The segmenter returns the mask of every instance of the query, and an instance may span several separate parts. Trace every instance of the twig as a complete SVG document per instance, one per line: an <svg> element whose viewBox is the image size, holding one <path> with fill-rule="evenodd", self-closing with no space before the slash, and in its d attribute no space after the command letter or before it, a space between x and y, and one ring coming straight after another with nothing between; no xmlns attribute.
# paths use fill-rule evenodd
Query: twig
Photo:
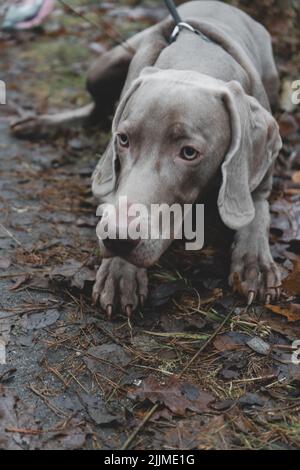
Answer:
<svg viewBox="0 0 300 470"><path fill-rule="evenodd" d="M31 384L29 387L32 392L42 399L42 400L56 415L64 417L68 417L68 414L66 413L62 410L58 408L54 405L38 390Z"/></svg>
<svg viewBox="0 0 300 470"><path fill-rule="evenodd" d="M276 374L270 374L272 375L268 375L257 377L246 379L242 379L232 380L231 383L248 383L260 381L265 381L272 380L278 377L278 375Z"/></svg>
<svg viewBox="0 0 300 470"><path fill-rule="evenodd" d="M33 429L17 428L11 427L13 428L5 428L5 432L15 433L31 435L37 435L53 432L53 430L43 430Z"/></svg>
<svg viewBox="0 0 300 470"><path fill-rule="evenodd" d="M0 279L6 279L23 276L27 274L28 274L31 276L32 276L37 273L47 273L51 270L48 268L45 268L41 269L35 269L34 271L30 272L19 272L1 275L0 274ZM23 248L24 250L24 247Z"/></svg>
<svg viewBox="0 0 300 470"><path fill-rule="evenodd" d="M148 366L137 364L133 364L133 367L136 368L141 368L149 370L152 370L168 376L172 376L174 375L173 372L171 372L160 369L154 367Z"/></svg>
<svg viewBox="0 0 300 470"><path fill-rule="evenodd" d="M21 247L24 248L19 240L7 229L3 226L4 225L0 223L0 228L14 241L15 241L16 244Z"/></svg>
<svg viewBox="0 0 300 470"><path fill-rule="evenodd" d="M183 369L179 375L180 379L184 373L199 356L204 350L219 333L232 315L233 311L230 311L230 312L225 318L223 321L215 331L208 339L188 362Z"/></svg>
<svg viewBox="0 0 300 470"><path fill-rule="evenodd" d="M152 416L159 406L159 404L155 404L150 410L139 425L124 443L120 450L127 450L130 445L135 438L142 429Z"/></svg>
<svg viewBox="0 0 300 470"><path fill-rule="evenodd" d="M107 21L102 17L102 18L99 18L100 22L105 29L105 32L108 37L113 40L119 45L126 49L130 54L134 54L136 52L134 48L127 43L122 37L118 31ZM98 29L99 29L100 24L98 24L85 16L67 3L63 0L58 0L60 3L74 14L90 24L92 26ZM114 32L114 36L108 33L107 28Z"/></svg>

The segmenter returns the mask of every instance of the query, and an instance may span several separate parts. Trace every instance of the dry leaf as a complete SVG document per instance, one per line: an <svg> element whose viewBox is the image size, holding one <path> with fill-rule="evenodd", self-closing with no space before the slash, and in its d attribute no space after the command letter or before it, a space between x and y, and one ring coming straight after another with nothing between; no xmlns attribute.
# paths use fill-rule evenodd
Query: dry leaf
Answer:
<svg viewBox="0 0 300 470"><path fill-rule="evenodd" d="M241 333L237 332L231 332L229 333L217 336L213 343L215 348L219 351L223 352L224 351L231 351L236 349L240 349L244 346L247 339L248 338L246 334Z"/></svg>
<svg viewBox="0 0 300 470"><path fill-rule="evenodd" d="M30 280L31 276L29 273L26 273L26 274L19 277L16 281L14 285L8 290L13 291L14 291L18 289L28 282Z"/></svg>
<svg viewBox="0 0 300 470"><path fill-rule="evenodd" d="M283 280L282 285L284 289L289 295L293 295L294 296L300 294L300 262L299 260L295 262L295 263L293 272L286 278Z"/></svg>
<svg viewBox="0 0 300 470"><path fill-rule="evenodd" d="M272 304L265 306L274 313L285 316L288 320L290 322L295 322L300 321L300 304L289 304L285 306L271 305Z"/></svg>
<svg viewBox="0 0 300 470"><path fill-rule="evenodd" d="M208 410L208 405L214 401L214 397L208 393L187 382L181 382L177 377L173 376L167 379L163 382L159 382L154 376L149 376L138 389L131 390L128 394L129 398L141 401L149 400L153 403L159 403L164 405L171 410L175 414L184 416L188 410L200 413L204 412Z"/></svg>
<svg viewBox="0 0 300 470"><path fill-rule="evenodd" d="M298 171L294 173L292 177L293 182L296 183L300 183L300 171Z"/></svg>

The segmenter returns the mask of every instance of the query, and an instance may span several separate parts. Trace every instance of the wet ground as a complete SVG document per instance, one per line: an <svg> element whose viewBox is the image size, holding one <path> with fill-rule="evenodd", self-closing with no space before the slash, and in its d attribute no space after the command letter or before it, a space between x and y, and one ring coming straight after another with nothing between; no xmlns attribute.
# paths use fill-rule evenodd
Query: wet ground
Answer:
<svg viewBox="0 0 300 470"><path fill-rule="evenodd" d="M6 364L0 365L0 448L25 449L117 449L121 447L141 449L281 449L300 448L300 367L291 363L293 341L300 338L300 244L300 110L277 111L284 139L284 148L276 169L271 240L274 254L286 278L284 299L278 307L263 308L257 304L247 310L242 299L231 293L227 285L228 252L219 246L207 246L200 253L187 256L179 246L174 247L150 273L151 295L145 309L137 312L130 322L121 314L111 323L91 303L91 289L100 260L95 235L95 204L90 189L90 175L109 136L102 130L70 131L50 141L29 142L14 139L9 132L9 123L22 113L52 111L81 105L89 100L84 88L84 76L89 63L102 51L112 46L115 29L125 37L152 23L164 13L154 2L120 2L118 7L109 3L100 11L97 1L71 2L88 21L58 6L42 31L0 36L0 79L7 83L7 105L0 105L0 339L6 346ZM274 6L274 15L268 16L262 6L255 12L271 28L283 82L287 83L299 74L299 39L296 11L291 8L284 20ZM109 30L98 20L104 13L114 27ZM199 355L189 364L197 351ZM143 418L146 424L140 429Z"/></svg>

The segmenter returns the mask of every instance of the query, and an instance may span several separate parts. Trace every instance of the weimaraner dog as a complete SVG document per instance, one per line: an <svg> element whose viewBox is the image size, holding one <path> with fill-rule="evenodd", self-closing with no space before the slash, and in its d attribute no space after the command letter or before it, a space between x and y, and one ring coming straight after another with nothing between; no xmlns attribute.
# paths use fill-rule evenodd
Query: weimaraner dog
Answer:
<svg viewBox="0 0 300 470"><path fill-rule="evenodd" d="M116 205L121 195L127 197L129 203L157 204L192 203L202 200L208 188L216 187L218 211L224 224L235 232L229 283L246 296L249 304L256 298L266 302L275 301L280 295L280 275L271 255L268 237L270 219L268 198L271 190L273 165L282 145L277 124L271 114L271 106L276 104L279 81L273 57L270 34L263 27L239 9L217 1L192 1L179 6L179 12L183 20L202 34L197 34L185 28L170 42L175 23L170 17L138 34L100 57L88 73L87 86L94 103L78 110L53 116L42 116L15 124L12 129L18 136L47 132L52 128L79 123L98 121L113 113L115 102L120 99L113 121L111 142L96 168L92 180L93 192L100 202L107 201ZM146 268L157 262L173 240L117 239L99 241L104 258L97 274L93 297L109 315L119 306L129 314L146 298L148 291Z"/></svg>

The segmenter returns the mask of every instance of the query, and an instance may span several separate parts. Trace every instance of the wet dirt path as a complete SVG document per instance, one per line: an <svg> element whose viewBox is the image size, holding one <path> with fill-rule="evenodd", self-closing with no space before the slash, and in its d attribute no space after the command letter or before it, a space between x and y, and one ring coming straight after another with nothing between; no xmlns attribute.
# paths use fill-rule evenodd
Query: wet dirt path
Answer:
<svg viewBox="0 0 300 470"><path fill-rule="evenodd" d="M299 369L286 363L292 341L300 337L299 321L287 322L286 317L273 314L258 306L246 311L242 300L229 291L226 280L228 263L220 249L208 246L199 254L188 256L175 246L162 263L151 270L151 295L146 307L135 315L131 325L123 315L109 323L102 313L91 305L91 291L96 268L100 262L95 233L95 203L90 192L90 176L108 137L103 131L71 131L51 141L32 142L15 140L10 134L9 125L20 110L44 112L81 105L89 99L83 88L85 70L97 53L111 45L103 32L95 32L79 19L66 15L59 7L43 33L0 38L0 78L7 83L8 101L6 106L0 106L0 337L6 345L6 364L0 365L0 448L67 449L120 448L157 401L161 405L132 444L132 448L167 449L219 448L299 448ZM157 10L117 8L111 7L112 18L125 34L151 24L162 12ZM291 269L292 262L283 251L292 243L294 256L298 256L298 234L285 235L285 241L279 240L277 231L272 236L275 252L286 269ZM288 159L300 141L300 124L291 132L292 113L287 117L284 159ZM207 342L203 353L181 378L177 377L194 353ZM298 220L288 201L287 216L280 208L277 226L284 227L288 216ZM230 311L232 316L214 340L209 340ZM276 355L264 354L269 345L277 346ZM278 173L276 183L280 185L287 179ZM296 157L289 171L297 172ZM291 302L298 306L299 300L296 294Z"/></svg>

